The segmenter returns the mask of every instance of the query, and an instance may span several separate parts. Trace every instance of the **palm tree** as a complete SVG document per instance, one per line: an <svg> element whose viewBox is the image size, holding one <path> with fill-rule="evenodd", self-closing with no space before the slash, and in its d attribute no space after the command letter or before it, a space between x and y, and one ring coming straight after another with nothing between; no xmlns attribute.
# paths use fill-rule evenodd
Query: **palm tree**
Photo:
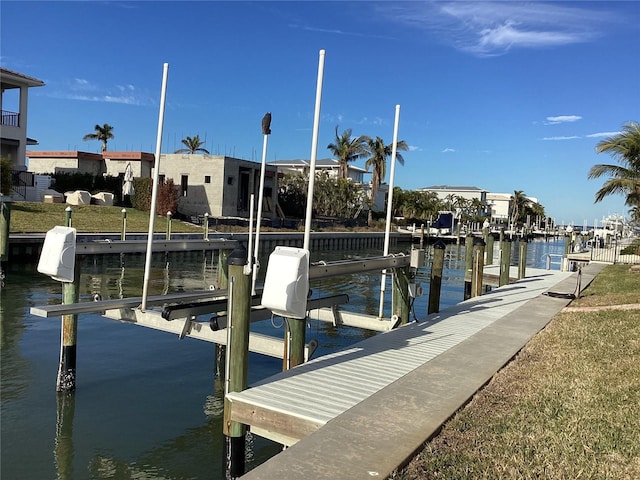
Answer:
<svg viewBox="0 0 640 480"><path fill-rule="evenodd" d="M375 140L371 138L367 138L368 155L372 155L365 161L365 167L368 171L372 167L372 180L370 202L371 203L368 215L368 220L369 226L372 222L372 209L375 199L376 194L380 185L384 179L386 172L386 158L391 156L393 152L393 144L385 145L383 140L377 136ZM408 144L403 140L397 142L396 150L408 151ZM396 159L400 164L404 165L404 159L400 153L396 153Z"/></svg>
<svg viewBox="0 0 640 480"><path fill-rule="evenodd" d="M626 195L625 206L640 206L640 123L633 121L624 125L621 133L604 139L596 145L597 153L607 152L618 161L619 165L601 164L594 165L589 171L588 178L593 179L606 175L611 176L596 193L594 203L602 201L606 196L621 193Z"/></svg>
<svg viewBox="0 0 640 480"><path fill-rule="evenodd" d="M180 141L187 147L177 150L173 153L183 153L194 154L200 152L206 154L210 152L201 146L206 142L200 140L199 135L195 135L193 138L188 136Z"/></svg>
<svg viewBox="0 0 640 480"><path fill-rule="evenodd" d="M345 130L340 136L338 133L338 126L336 126L335 133L335 143L331 143L326 147L338 161L340 170L339 173L339 178L347 179L348 168L348 164L366 155L367 153L367 141L369 137L362 135L352 139L352 129Z"/></svg>
<svg viewBox="0 0 640 480"><path fill-rule="evenodd" d="M520 190L516 190L512 196L511 219L511 224L515 230L516 223L520 218L524 208L529 202L524 192Z"/></svg>
<svg viewBox="0 0 640 480"><path fill-rule="evenodd" d="M95 132L84 135L83 139L84 141L93 140L98 140L102 142L102 146L101 151L104 152L107 150L107 141L114 138L112 131L113 127L106 123L102 126L96 124L94 128Z"/></svg>

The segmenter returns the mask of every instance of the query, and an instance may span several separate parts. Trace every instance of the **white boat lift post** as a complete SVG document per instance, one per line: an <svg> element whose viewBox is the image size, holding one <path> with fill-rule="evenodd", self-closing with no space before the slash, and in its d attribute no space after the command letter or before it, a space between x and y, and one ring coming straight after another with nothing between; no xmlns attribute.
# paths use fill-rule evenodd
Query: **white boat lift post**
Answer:
<svg viewBox="0 0 640 480"><path fill-rule="evenodd" d="M155 220L155 212L157 200L161 149L164 115L169 64L164 62L159 115L158 122L156 147L151 204L149 218L149 226L143 283L143 288L141 309L143 312L146 308L153 244L153 236Z"/></svg>
<svg viewBox="0 0 640 480"><path fill-rule="evenodd" d="M395 169L397 150L397 144L399 120L400 105L396 105L395 110L395 115L393 137L392 148L391 165L387 207L386 223L383 255L387 256L389 251L391 220L393 207L393 196ZM386 271L383 271L381 277L379 315L380 319L384 318L384 301L386 285Z"/></svg>
<svg viewBox="0 0 640 480"><path fill-rule="evenodd" d="M252 286L252 293L255 294L255 287L258 271L260 267L258 258L259 250L259 240L261 225L263 199L266 164L267 147L268 143L268 138L271 133L270 125L271 123L271 114L269 111L263 118L262 122L263 144L260 179L258 198L258 208L257 213L255 241Z"/></svg>

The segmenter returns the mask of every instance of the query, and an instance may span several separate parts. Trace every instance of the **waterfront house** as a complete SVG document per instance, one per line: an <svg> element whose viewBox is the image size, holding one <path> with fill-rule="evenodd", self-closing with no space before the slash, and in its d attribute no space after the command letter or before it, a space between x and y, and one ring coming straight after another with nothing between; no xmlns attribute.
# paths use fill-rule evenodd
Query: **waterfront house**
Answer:
<svg viewBox="0 0 640 480"><path fill-rule="evenodd" d="M48 188L47 179L36 177L26 171L26 145L36 145L37 141L27 136L28 120L28 98L29 88L44 86L44 82L33 77L0 67L0 84L1 90L0 103L1 117L0 140L0 156L8 159L12 173L12 188L10 192L0 192L17 200L28 200L36 195L35 191L39 188Z"/></svg>

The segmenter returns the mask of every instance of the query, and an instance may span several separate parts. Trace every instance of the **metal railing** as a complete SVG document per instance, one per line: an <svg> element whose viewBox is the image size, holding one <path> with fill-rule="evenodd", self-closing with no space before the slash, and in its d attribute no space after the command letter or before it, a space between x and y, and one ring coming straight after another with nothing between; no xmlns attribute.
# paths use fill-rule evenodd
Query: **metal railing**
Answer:
<svg viewBox="0 0 640 480"><path fill-rule="evenodd" d="M23 199L26 199L27 191L27 187L34 187L34 176L32 172L21 170L12 170L11 174L12 176L12 183L11 187L12 191Z"/></svg>
<svg viewBox="0 0 640 480"><path fill-rule="evenodd" d="M2 110L1 113L1 124L4 126L8 126L19 127L20 121L20 117L19 113L10 111Z"/></svg>

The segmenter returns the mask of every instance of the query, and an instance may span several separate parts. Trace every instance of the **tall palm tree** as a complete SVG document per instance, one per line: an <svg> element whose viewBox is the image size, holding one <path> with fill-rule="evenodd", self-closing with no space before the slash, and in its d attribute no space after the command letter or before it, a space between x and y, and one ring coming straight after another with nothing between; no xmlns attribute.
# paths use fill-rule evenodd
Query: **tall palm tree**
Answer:
<svg viewBox="0 0 640 480"><path fill-rule="evenodd" d="M370 156L365 163L365 167L368 171L372 167L372 180L370 201L371 205L369 209L368 218L368 223L372 224L372 209L375 199L376 194L380 185L384 179L386 172L386 159L391 156L393 152L393 144L385 145L383 140L378 136L374 139L370 138L366 138L368 153ZM408 144L403 140L397 142L396 150L408 151ZM403 165L405 160L402 155L396 152L396 158L399 163Z"/></svg>
<svg viewBox="0 0 640 480"><path fill-rule="evenodd" d="M340 136L338 133L338 126L336 126L335 133L335 143L330 143L326 148L331 151L332 155L337 158L339 165L339 178L347 179L348 168L348 164L366 155L367 153L367 141L369 137L362 135L352 139L352 129L345 130Z"/></svg>
<svg viewBox="0 0 640 480"><path fill-rule="evenodd" d="M205 142L200 140L199 134L192 137L188 136L180 141L185 145L186 148L178 149L173 153L185 153L192 154L199 153L209 154L209 151L202 147Z"/></svg>
<svg viewBox="0 0 640 480"><path fill-rule="evenodd" d="M520 190L516 190L511 198L512 199L511 214L511 223L514 229L516 224L520 218L524 208L529 202L524 192Z"/></svg>
<svg viewBox="0 0 640 480"><path fill-rule="evenodd" d="M113 139L114 137L113 132L112 134L113 127L106 123L102 126L96 124L94 128L94 133L85 134L83 138L84 141L93 140L98 140L102 142L102 146L101 151L104 152L107 150L107 143L109 139Z"/></svg>
<svg viewBox="0 0 640 480"><path fill-rule="evenodd" d="M595 194L595 203L602 201L607 196L621 193L626 195L625 205L630 206L640 205L640 123L634 121L624 124L621 133L604 139L596 145L597 153L609 153L620 165L600 164L595 165L589 170L588 179L594 179L606 175L611 176Z"/></svg>

